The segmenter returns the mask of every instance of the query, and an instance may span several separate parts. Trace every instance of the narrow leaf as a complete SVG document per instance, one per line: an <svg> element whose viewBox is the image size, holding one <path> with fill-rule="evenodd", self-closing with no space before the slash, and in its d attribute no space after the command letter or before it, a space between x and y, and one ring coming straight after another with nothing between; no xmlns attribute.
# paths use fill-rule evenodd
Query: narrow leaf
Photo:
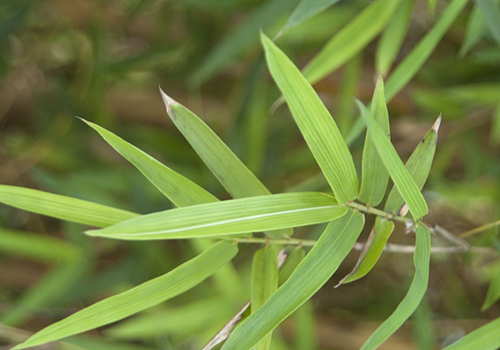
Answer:
<svg viewBox="0 0 500 350"><path fill-rule="evenodd" d="M270 192L262 183L241 161L217 135L197 116L185 107L173 100L160 89L161 94L169 116L174 123L218 180L234 198L242 198L254 196L270 195ZM267 232L269 236L275 238L292 235L292 230L283 230L276 232Z"/></svg>
<svg viewBox="0 0 500 350"><path fill-rule="evenodd" d="M406 1L401 1L379 41L375 57L375 65L378 73L385 76L389 71L395 60L399 52L404 40L404 38L408 30L415 1L416 0L404 0Z"/></svg>
<svg viewBox="0 0 500 350"><path fill-rule="evenodd" d="M489 285L486 296L485 300L481 309L481 311L484 311L488 309L495 303L500 299L500 273L497 273L497 274L492 280Z"/></svg>
<svg viewBox="0 0 500 350"><path fill-rule="evenodd" d="M386 87L386 98L388 102L409 82L420 69L430 55L434 52L435 48L448 29L468 2L468 0L452 0L435 25L397 67L387 80Z"/></svg>
<svg viewBox="0 0 500 350"><path fill-rule="evenodd" d="M154 185L168 198L178 207L219 201L218 199L198 185L164 165L138 148L98 125L85 120L81 119L83 121L99 133L103 138L107 142L119 153L130 162Z"/></svg>
<svg viewBox="0 0 500 350"><path fill-rule="evenodd" d="M371 206L376 206L381 202L385 194L389 177L388 173L371 139L370 130L368 130L366 135L362 161L362 179L359 200L362 202ZM384 133L387 138L390 142L389 117L385 100L383 81L381 76L377 84L372 101L370 114L372 119L376 121ZM366 119L368 112L362 105L361 112L365 114Z"/></svg>
<svg viewBox="0 0 500 350"><path fill-rule="evenodd" d="M500 343L500 318L495 319L497 320L492 321L468 334L463 338L449 346L443 349L446 350L475 350L479 349L484 350L497 350Z"/></svg>
<svg viewBox="0 0 500 350"><path fill-rule="evenodd" d="M373 235L372 240L365 243L367 245L365 254L361 256L356 269L341 283L347 283L358 279L366 275L374 266L380 257L387 242L394 229L394 223L386 220L378 216L372 233ZM425 183L430 171L435 152L438 131L441 120L441 117L439 117L424 138L418 145L406 163L406 168L417 185L421 189ZM393 187L385 204L385 211L391 212L396 215L406 215L404 204L404 200L399 193L396 187Z"/></svg>
<svg viewBox="0 0 500 350"><path fill-rule="evenodd" d="M299 0L272 0L265 2L251 14L249 18L241 25L230 32L231 33L207 55L200 68L196 70L190 80L193 84L200 84L208 80L220 71L226 64L240 55L250 46L258 42L258 34L259 29L267 28L278 20L282 16L293 9Z"/></svg>
<svg viewBox="0 0 500 350"><path fill-rule="evenodd" d="M409 290L406 296L394 312L370 337L361 348L361 350L369 350L376 349L394 333L413 313L420 303L425 294L428 285L431 243L430 237L431 233L425 225L417 224L416 229L416 248L414 258L415 274Z"/></svg>
<svg viewBox="0 0 500 350"><path fill-rule="evenodd" d="M399 0L379 0L372 3L368 6L346 26L335 35L309 63L304 69L303 74L312 85L337 69L361 51L386 25L400 2Z"/></svg>
<svg viewBox="0 0 500 350"><path fill-rule="evenodd" d="M465 31L465 36L462 43L459 53L461 57L465 56L475 45L481 38L485 32L487 28L486 21L481 11L477 5L474 5L469 17Z"/></svg>
<svg viewBox="0 0 500 350"><path fill-rule="evenodd" d="M330 278L353 247L364 225L364 217L361 213L350 210L347 214L329 224L316 244L302 261L289 278L271 297L266 304L255 313L251 315L240 325L236 328L222 348L222 350L250 350L264 337L307 300Z"/></svg>
<svg viewBox="0 0 500 350"><path fill-rule="evenodd" d="M51 325L34 335L22 344L18 345L13 349L22 349L57 340L117 321L183 293L200 283L215 272L234 257L238 251L237 246L230 242L223 241L215 244L208 250L164 275L151 280L120 294L105 299L70 316L63 320Z"/></svg>
<svg viewBox="0 0 500 350"><path fill-rule="evenodd" d="M476 0L476 2L483 15L485 19L490 32L494 40L500 45L500 7L498 3L494 1L490 0Z"/></svg>
<svg viewBox="0 0 500 350"><path fill-rule="evenodd" d="M284 264L281 268L279 272L279 287L290 277L293 272L304 258L305 252L302 247L297 247L290 253Z"/></svg>
<svg viewBox="0 0 500 350"><path fill-rule="evenodd" d="M120 239L137 240L170 239L204 237L253 232L308 225L329 221L345 214L347 210L344 206L339 205L332 196L326 194L313 192L291 193L237 199L173 209L146 215L121 223L105 229L86 231L89 235Z"/></svg>
<svg viewBox="0 0 500 350"><path fill-rule="evenodd" d="M290 29L300 24L310 18L321 12L340 0L301 0L293 12L284 26L278 34L278 36Z"/></svg>
<svg viewBox="0 0 500 350"><path fill-rule="evenodd" d="M403 164L396 151L384 132L372 116L364 116L368 126L369 134L377 150L379 155L383 162L396 187L408 206L415 220L420 220L428 211L427 205L419 189Z"/></svg>
<svg viewBox="0 0 500 350"><path fill-rule="evenodd" d="M269 69L273 77L287 102L293 116L307 143L329 183L339 203L343 203L355 199L358 195L358 180L352 157L347 146L330 114L312 87L305 79L300 72L284 53L268 38L262 33L261 38L266 54Z"/></svg>
<svg viewBox="0 0 500 350"><path fill-rule="evenodd" d="M251 297L251 310L253 314L264 305L270 297L276 290L278 286L278 262L276 252L274 248L269 245L260 249L255 253L253 261L252 274ZM258 343L255 349L258 350L266 350L270 347L272 333L270 333Z"/></svg>
<svg viewBox="0 0 500 350"><path fill-rule="evenodd" d="M138 214L79 199L64 196L26 188L6 185L0 185L0 202L20 209L68 221L100 227L106 227L138 216Z"/></svg>

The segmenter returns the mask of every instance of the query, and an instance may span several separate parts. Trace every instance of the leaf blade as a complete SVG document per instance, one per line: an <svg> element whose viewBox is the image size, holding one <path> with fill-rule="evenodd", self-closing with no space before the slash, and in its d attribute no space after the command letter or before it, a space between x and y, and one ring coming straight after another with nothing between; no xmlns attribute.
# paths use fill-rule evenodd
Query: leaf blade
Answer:
<svg viewBox="0 0 500 350"><path fill-rule="evenodd" d="M200 283L215 272L220 267L230 261L238 251L237 246L229 242L223 241L215 244L203 253L162 276L155 278L125 292L103 300L45 328L31 337L23 343L12 349L22 349L57 340L114 322L180 294Z"/></svg>
<svg viewBox="0 0 500 350"><path fill-rule="evenodd" d="M339 204L357 198L359 187L358 180L352 157L338 128L327 109L321 101L312 87L285 54L268 38L262 33L261 38L265 51L269 69L287 102L293 116L307 143L334 192Z"/></svg>
<svg viewBox="0 0 500 350"><path fill-rule="evenodd" d="M298 25L322 11L326 9L339 1L340 0L301 0L290 16L288 20L281 30L279 31L278 36L288 30Z"/></svg>
<svg viewBox="0 0 500 350"><path fill-rule="evenodd" d="M378 348L391 335L408 319L418 306L424 295L428 285L431 244L430 237L431 233L425 225L418 224L416 228L416 234L417 238L414 258L415 274L409 290L406 296L393 313L370 337L361 348L361 350L372 350Z"/></svg>
<svg viewBox="0 0 500 350"><path fill-rule="evenodd" d="M14 186L4 185L0 185L0 202L24 210L68 221L99 227L106 227L138 216L139 214L87 201L32 189Z"/></svg>
<svg viewBox="0 0 500 350"><path fill-rule="evenodd" d="M316 244L302 261L289 278L271 297L263 307L253 314L234 330L222 348L222 350L249 350L261 339L289 315L312 296L332 275L349 252L354 244L364 225L364 216L360 213L350 209L348 213L339 219L330 223Z"/></svg>
<svg viewBox="0 0 500 350"><path fill-rule="evenodd" d="M443 349L446 350L472 350L476 349L487 350L493 350L498 349L498 345L500 342L500 318L495 319L497 320L492 321L468 334L464 337L451 345Z"/></svg>
<svg viewBox="0 0 500 350"><path fill-rule="evenodd" d="M322 193L308 192L303 193L291 193L244 198L173 209L146 215L100 230L86 231L89 235L120 239L168 239L206 237L269 230L306 225L328 221L345 214L347 210L344 206L339 205L332 196Z"/></svg>

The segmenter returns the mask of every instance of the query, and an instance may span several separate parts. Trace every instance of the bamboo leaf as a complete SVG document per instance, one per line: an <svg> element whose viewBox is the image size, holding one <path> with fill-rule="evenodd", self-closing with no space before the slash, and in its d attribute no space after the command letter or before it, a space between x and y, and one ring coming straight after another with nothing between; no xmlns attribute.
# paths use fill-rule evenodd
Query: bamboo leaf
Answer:
<svg viewBox="0 0 500 350"><path fill-rule="evenodd" d="M271 297L264 306L254 313L235 329L221 350L249 350L284 320L288 316L311 297L334 273L352 248L364 225L364 216L360 213L350 209L348 213L339 219L330 223L325 230L316 244L302 261L289 278Z"/></svg>
<svg viewBox="0 0 500 350"><path fill-rule="evenodd" d="M500 7L498 3L494 1L488 0L475 0L484 17L487 25L492 36L495 41L500 45Z"/></svg>
<svg viewBox="0 0 500 350"><path fill-rule="evenodd" d="M254 196L270 195L270 192L262 183L241 161L213 131L197 116L185 107L173 100L160 89L161 94L169 116L197 153L219 181L234 198L242 198ZM290 236L294 233L290 229L273 232L266 232L270 237L277 238L285 236Z"/></svg>
<svg viewBox="0 0 500 350"><path fill-rule="evenodd" d="M134 165L144 176L178 207L187 206L218 201L218 199L198 185L164 165L138 148L98 125L80 118L83 121L99 133L107 143L126 159Z"/></svg>
<svg viewBox="0 0 500 350"><path fill-rule="evenodd" d="M357 54L384 28L399 4L399 0L381 0L373 2L368 6L346 26L335 35L309 63L304 69L303 74L312 85L337 69Z"/></svg>
<svg viewBox="0 0 500 350"><path fill-rule="evenodd" d="M436 148L436 144L438 131L441 120L441 117L439 117L424 138L418 145L408 160L405 166L412 178L421 190L429 175ZM376 218L373 235L371 242L367 241L368 246L366 252L360 258L359 264L356 268L342 283L348 283L361 278L367 274L374 266L380 257L387 242L394 229L394 223L386 220L380 217ZM385 211L391 212L396 215L406 215L404 204L404 200L399 193L395 185L389 195L385 205Z"/></svg>
<svg viewBox="0 0 500 350"><path fill-rule="evenodd" d="M215 244L203 253L162 276L155 278L127 291L103 300L45 328L31 337L26 341L12 349L23 349L57 340L117 321L176 296L190 289L200 283L215 272L234 257L238 251L237 246L230 242L223 241Z"/></svg>
<svg viewBox="0 0 500 350"><path fill-rule="evenodd" d="M358 180L352 157L347 146L330 114L312 87L305 79L300 72L284 53L268 38L262 33L261 38L266 54L269 69L273 77L287 102L293 116L307 143L329 183L339 203L343 203L355 199L358 195Z"/></svg>
<svg viewBox="0 0 500 350"><path fill-rule="evenodd" d="M219 72L229 61L236 58L240 55L250 46L258 42L258 31L263 28L266 29L278 20L282 16L293 9L299 0L272 0L266 1L263 5L256 9L244 23L234 30L218 45L207 55L200 68L197 69L190 79L191 83L197 84L201 84L209 79Z"/></svg>
<svg viewBox="0 0 500 350"><path fill-rule="evenodd" d="M397 67L389 77L386 83L386 98L388 102L409 82L420 69L427 59L433 53L435 48L448 29L468 2L468 0L453 0L444 11L442 15L434 26L417 45L405 58Z"/></svg>
<svg viewBox="0 0 500 350"><path fill-rule="evenodd" d="M376 349L396 331L413 313L420 303L425 294L428 285L431 243L430 237L431 233L425 225L421 224L417 224L416 229L416 245L414 257L415 274L409 290L406 296L393 313L370 337L361 348L361 350L369 350Z"/></svg>
<svg viewBox="0 0 500 350"><path fill-rule="evenodd" d="M173 209L161 212L145 215L124 222L105 229L86 231L90 235L117 239L140 240L189 238L217 236L277 229L314 224L329 221L345 214L347 210L344 206L339 205L332 196L323 193L311 192L291 193L244 198Z"/></svg>
<svg viewBox="0 0 500 350"><path fill-rule="evenodd" d="M472 48L481 38L485 32L487 27L486 21L478 5L474 5L468 20L465 32L465 36L462 43L459 53L461 57L465 56Z"/></svg>
<svg viewBox="0 0 500 350"><path fill-rule="evenodd" d="M359 200L371 206L376 206L381 202L385 194L389 177L388 173L371 139L370 130L368 130L366 135L362 161L362 179ZM385 100L383 81L381 76L377 84L372 101L372 105L370 113L372 119L376 121L384 133L384 134L390 142L389 117ZM360 113L365 113L365 119L369 113L363 105Z"/></svg>
<svg viewBox="0 0 500 350"><path fill-rule="evenodd" d="M105 227L136 217L138 214L79 199L64 196L26 188L6 185L0 185L0 202L20 209L68 221L100 227Z"/></svg>
<svg viewBox="0 0 500 350"><path fill-rule="evenodd" d="M387 27L382 34L377 47L375 58L375 65L378 73L384 76L388 73L398 54L403 43L404 38L408 30L415 2L415 0L406 0L400 2L391 19Z"/></svg>
<svg viewBox="0 0 500 350"><path fill-rule="evenodd" d="M255 253L253 261L252 274L251 297L251 312L254 313L264 305L270 297L276 290L278 286L278 275L279 273L277 255L275 249L269 245L260 249ZM266 337L259 342L255 348L257 350L265 350L269 349L272 334L270 332Z"/></svg>
<svg viewBox="0 0 500 350"><path fill-rule="evenodd" d="M427 205L420 191L408 171L403 164L396 151L384 132L380 127L373 117L364 115L366 121L368 126L369 134L377 150L379 155L383 162L396 187L406 203L415 220L419 220L428 213ZM363 105L358 101L359 105Z"/></svg>
<svg viewBox="0 0 500 350"><path fill-rule="evenodd" d="M24 257L46 262L66 262L78 260L82 257L82 251L75 245L60 239L51 236L19 231L10 229L0 228L0 250L10 254Z"/></svg>
<svg viewBox="0 0 500 350"><path fill-rule="evenodd" d="M292 251L279 271L279 287L290 277L293 272L304 258L305 252L302 247L297 247Z"/></svg>
<svg viewBox="0 0 500 350"><path fill-rule="evenodd" d="M482 306L481 311L484 311L488 309L495 303L500 299L500 273L497 273L497 274L489 284L485 300Z"/></svg>
<svg viewBox="0 0 500 350"><path fill-rule="evenodd" d="M301 0L290 16L288 20L284 26L277 35L278 36L290 29L300 24L306 20L312 17L326 9L339 1L340 0Z"/></svg>
<svg viewBox="0 0 500 350"><path fill-rule="evenodd" d="M485 325L475 330L467 335L463 338L449 346L443 349L445 350L474 350L478 349L485 350L497 350L500 343L500 318L495 319L497 320L492 321Z"/></svg>

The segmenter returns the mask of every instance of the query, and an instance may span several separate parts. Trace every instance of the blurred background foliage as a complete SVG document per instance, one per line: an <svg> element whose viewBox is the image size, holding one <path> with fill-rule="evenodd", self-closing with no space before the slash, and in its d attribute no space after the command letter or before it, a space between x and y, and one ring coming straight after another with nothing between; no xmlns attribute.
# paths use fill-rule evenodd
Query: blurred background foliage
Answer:
<svg viewBox="0 0 500 350"><path fill-rule="evenodd" d="M41 189L143 213L167 209L173 207L153 186L74 115L102 125L199 184L223 200L229 197L166 116L157 85L203 118L273 192L328 189L285 106L271 108L280 95L268 74L258 38L260 27L270 36L279 32L298 3L294 0L232 0L210 1L124 0L120 1L48 0L27 1L5 0L0 3L0 183ZM496 2L479 1L468 3L417 75L389 104L392 139L402 159L406 159L440 112L443 116L436 159L424 192L431 208L426 222L440 225L456 235L499 218L500 188L500 31L494 20ZM126 289L166 272L205 248L180 241L141 243L95 239L82 235L83 227L0 206L0 350L23 340L26 335L102 298ZM357 349L381 321L388 317L406 293L413 271L411 255L386 253L368 277L334 290L333 286L349 271L359 255L354 251L331 281L312 300L293 315L274 335L273 349ZM257 246L243 246L235 264L239 273L228 267L222 279L212 278L182 296L121 323L67 340L62 349L200 349L248 298L251 257ZM427 297L411 321L380 349L429 349L441 347L500 314L500 307L492 302L481 311L489 284L500 272L500 263L487 254L433 254L431 278ZM316 89L346 136L358 118L353 97L369 102L377 75L377 37L333 73L315 84ZM276 42L302 69L330 38L372 2L359 0L339 2L281 35ZM416 0L409 14L408 31L394 65L403 59L436 22L449 1ZM496 227L466 239L472 244L500 249L497 231ZM354 158L360 165L363 136L350 140ZM298 237L314 238L321 232L318 227L295 229ZM391 238L392 243L413 244L401 227Z"/></svg>

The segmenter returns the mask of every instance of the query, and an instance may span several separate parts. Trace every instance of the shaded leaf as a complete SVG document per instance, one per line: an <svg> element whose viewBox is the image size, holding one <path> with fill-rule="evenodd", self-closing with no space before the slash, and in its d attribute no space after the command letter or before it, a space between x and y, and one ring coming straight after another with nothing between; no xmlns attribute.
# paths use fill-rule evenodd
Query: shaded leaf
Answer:
<svg viewBox="0 0 500 350"><path fill-rule="evenodd" d="M366 135L362 161L362 179L359 200L363 203L373 206L378 205L382 200L385 194L389 177L388 173L371 139L370 130L368 130ZM390 142L389 117L385 100L383 82L382 77L379 77L372 101L371 111L370 112L371 118L375 120L383 131L386 137ZM367 117L368 112L363 105L360 110Z"/></svg>
<svg viewBox="0 0 500 350"><path fill-rule="evenodd" d="M415 220L420 220L428 211L427 205L420 191L408 171L403 164L396 151L384 132L380 127L373 117L364 115L364 117L367 123L370 136L390 176L399 192L407 204Z"/></svg>
<svg viewBox="0 0 500 350"><path fill-rule="evenodd" d="M485 32L487 27L486 21L481 11L477 5L474 5L468 20L465 32L465 36L462 43L459 53L461 57L465 56L480 39Z"/></svg>
<svg viewBox="0 0 500 350"><path fill-rule="evenodd" d="M183 293L200 283L215 272L220 267L231 260L236 254L238 250L236 245L230 242L223 241L215 244L208 250L164 275L148 281L127 291L100 301L64 319L45 328L31 337L26 341L12 349L22 349L57 340L117 321Z"/></svg>
<svg viewBox="0 0 500 350"><path fill-rule="evenodd" d="M146 215L121 223L105 229L86 231L89 235L120 239L139 240L189 238L216 236L260 231L314 224L332 220L345 214L347 210L344 206L339 206L333 197L326 194L314 192L306 192L304 193L291 193L245 198L173 209Z"/></svg>
<svg viewBox="0 0 500 350"><path fill-rule="evenodd" d="M381 326L374 332L361 348L361 350L367 350L376 349L394 333L413 313L420 303L428 286L431 243L430 237L431 233L425 225L417 224L416 229L416 245L414 257L415 274L409 290L402 302L398 306L391 316L383 322Z"/></svg>
<svg viewBox="0 0 500 350"><path fill-rule="evenodd" d="M500 45L500 7L498 3L494 1L488 0L476 0L476 2L485 19L490 32L494 40Z"/></svg>
<svg viewBox="0 0 500 350"><path fill-rule="evenodd" d="M277 35L279 36L284 32L298 25L336 3L340 0L301 0L290 16L288 20L284 26Z"/></svg>
<svg viewBox="0 0 500 350"><path fill-rule="evenodd" d="M322 49L308 64L304 69L303 73L307 80L313 84L334 71L353 57L358 53L384 28L399 4L399 0L379 0L372 3L368 6L357 16L352 20L329 41Z"/></svg>
<svg viewBox="0 0 500 350"><path fill-rule="evenodd" d="M388 102L409 82L420 69L425 62L434 51L435 48L448 29L468 2L468 0L452 0L435 25L397 67L389 77L386 83L386 98Z"/></svg>
<svg viewBox="0 0 500 350"><path fill-rule="evenodd" d="M484 311L488 309L495 303L500 299L500 273L497 273L497 274L489 284L485 300L482 306L481 311Z"/></svg>
<svg viewBox="0 0 500 350"><path fill-rule="evenodd" d="M329 183L339 203L343 203L355 199L358 195L358 180L352 157L332 117L312 87L305 79L300 72L284 53L268 38L262 33L261 38L266 54L269 69L288 104L293 116L307 143Z"/></svg>
<svg viewBox="0 0 500 350"><path fill-rule="evenodd" d="M0 185L0 202L20 209L68 221L100 227L106 227L138 216L138 214L87 201L27 188L5 185Z"/></svg>
<svg viewBox="0 0 500 350"><path fill-rule="evenodd" d="M311 297L330 278L353 247L364 225L364 217L361 213L350 210L347 214L329 224L316 244L302 261L289 278L271 297L266 304L255 313L251 315L240 325L236 328L222 348L222 350L249 350L278 325L288 316Z"/></svg>
<svg viewBox="0 0 500 350"><path fill-rule="evenodd" d="M301 247L296 247L289 255L284 264L280 269L279 274L279 285L281 286L291 275L303 259L305 255L305 250Z"/></svg>

